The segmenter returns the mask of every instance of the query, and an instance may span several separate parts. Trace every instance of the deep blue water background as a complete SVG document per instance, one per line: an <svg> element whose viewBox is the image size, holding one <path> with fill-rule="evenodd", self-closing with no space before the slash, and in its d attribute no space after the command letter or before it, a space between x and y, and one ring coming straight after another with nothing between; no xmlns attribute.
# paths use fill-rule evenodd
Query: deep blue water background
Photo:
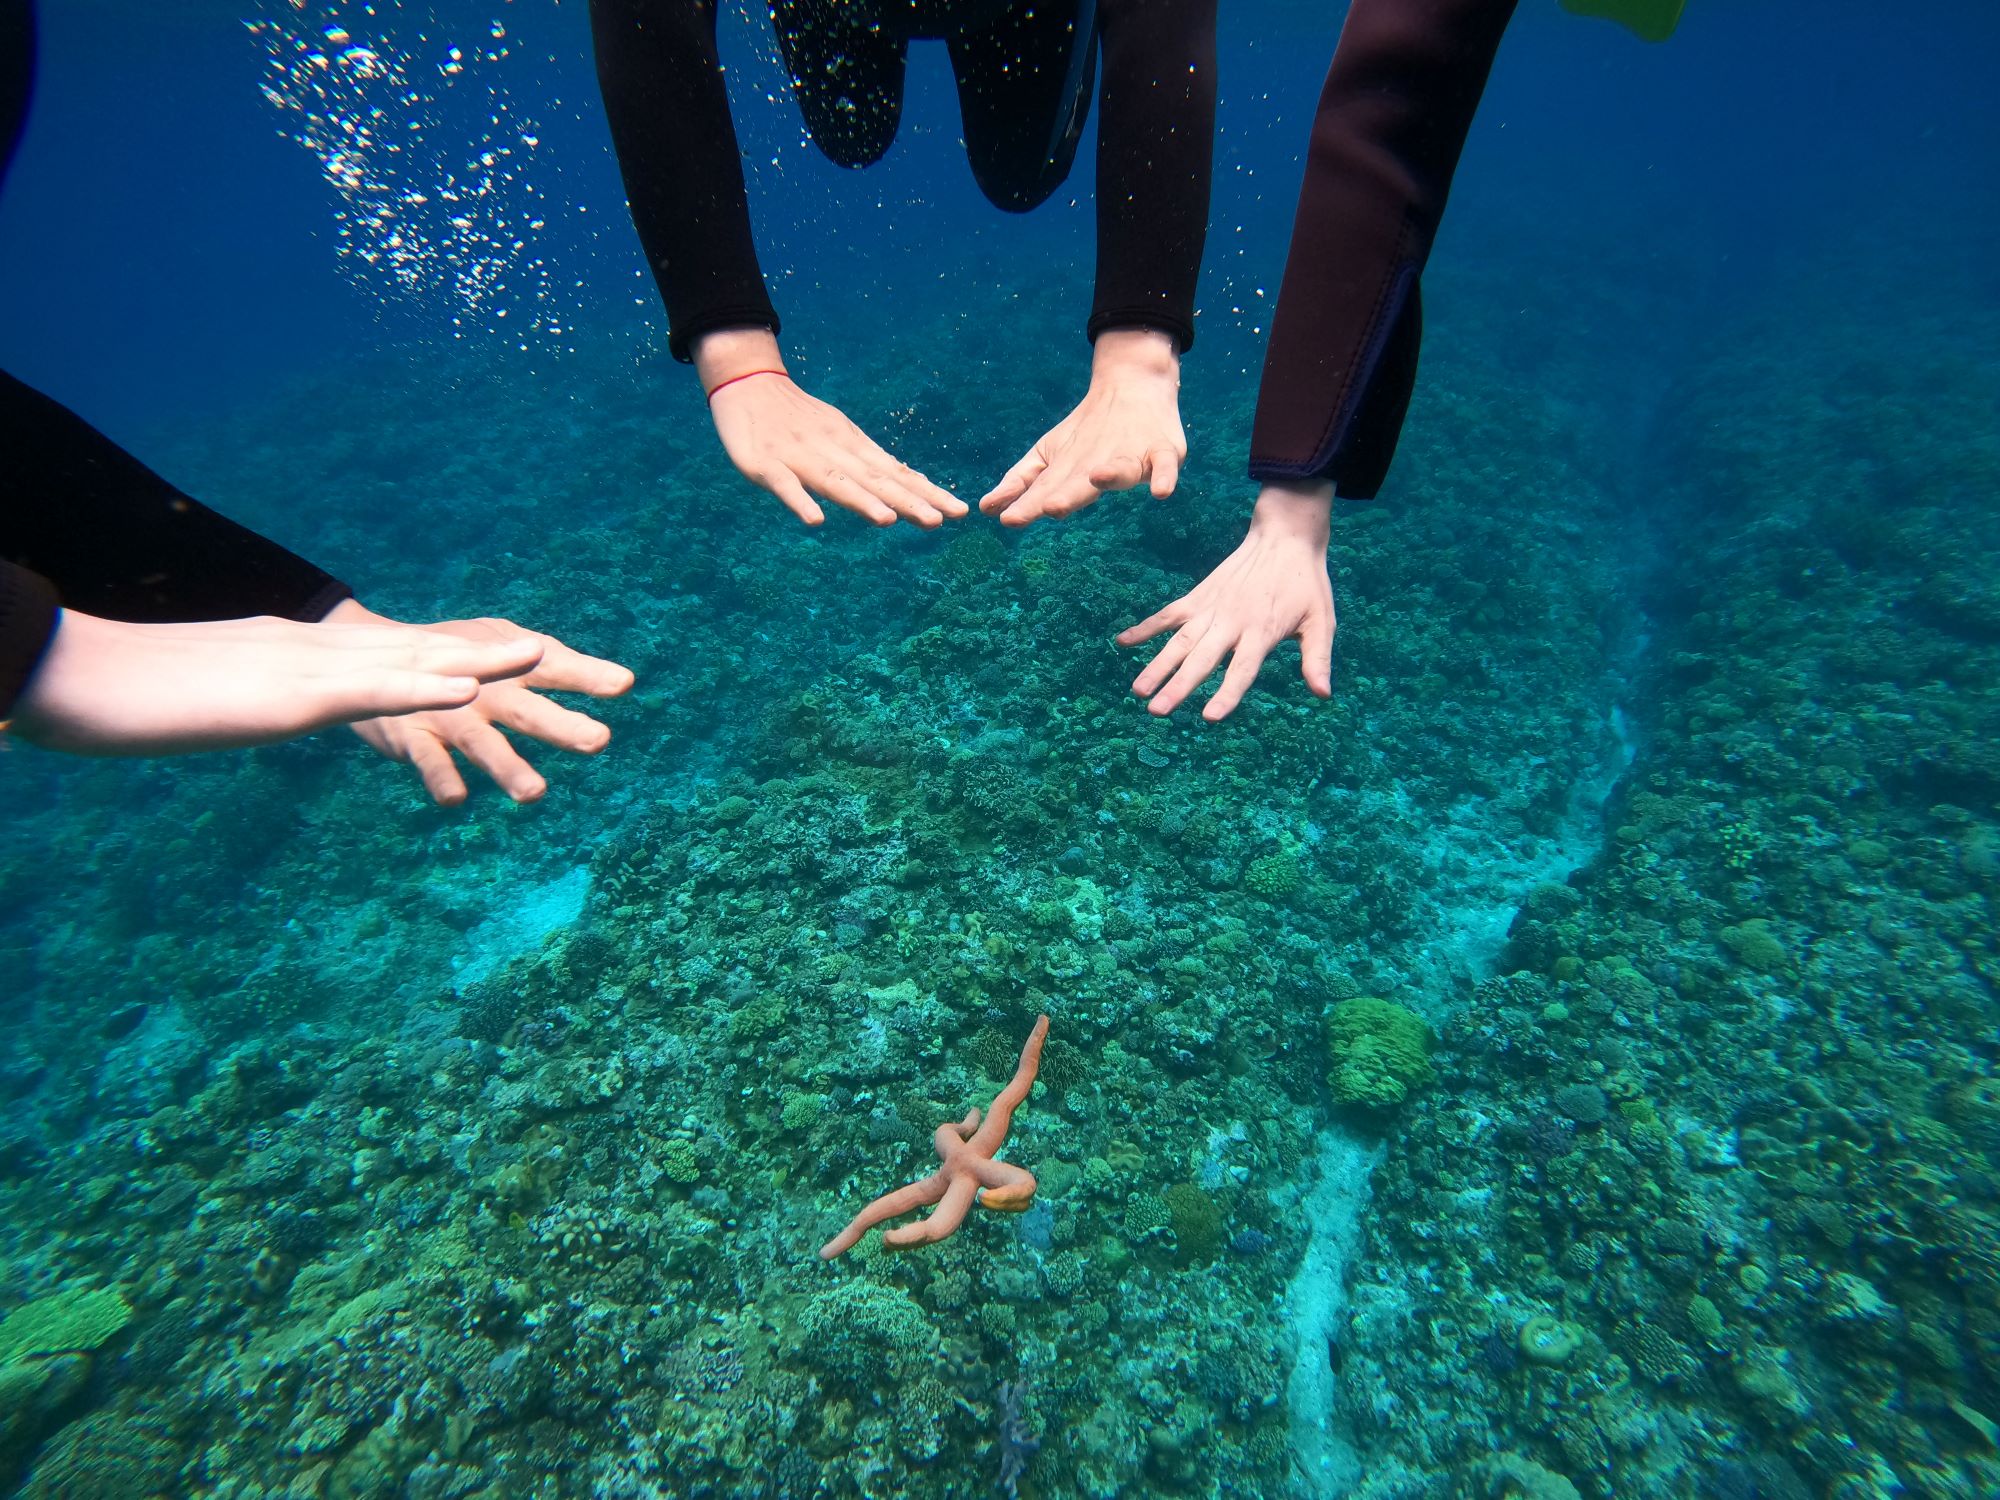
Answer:
<svg viewBox="0 0 2000 1500"><path fill-rule="evenodd" d="M1704 312L1678 280L1693 273L1701 295L1753 296L1828 239L1864 228L1880 247L1879 275L1857 270L1857 297L1893 299L1896 275L1923 279L1931 256L1978 264L1995 225L1993 166L2000 136L1985 65L2000 38L2000 15L1971 0L1895 16L1874 5L1768 2L1693 6L1672 44L1648 48L1611 27L1525 4L1504 50L1467 155L1439 253L1441 265L1512 253L1533 277L1536 245L1617 225L1635 246L1674 256L1658 290L1679 324ZM254 87L262 59L240 24L247 8L201 0L165 8L72 0L44 7L41 81L28 136L0 211L0 360L125 438L412 329L409 308L385 308L335 274L327 192ZM766 267L796 337L841 338L847 314L907 297L966 298L987 260L1088 259L1089 146L1069 192L1024 222L996 213L979 197L961 160L941 48L917 48L908 113L896 148L879 168L857 176L829 167L804 143L758 22L733 6L723 25L726 63L765 90L736 89ZM1274 295L1298 176L1299 148L1338 25L1337 7L1236 3L1225 16L1215 208L1200 302L1203 370L1255 371L1260 288ZM569 5L437 6L436 35L475 37L491 15L506 19L519 42L507 76L552 100L538 168L601 226L589 242L556 247L590 284L597 322L633 333L661 322L628 227L589 66L586 7Z"/></svg>

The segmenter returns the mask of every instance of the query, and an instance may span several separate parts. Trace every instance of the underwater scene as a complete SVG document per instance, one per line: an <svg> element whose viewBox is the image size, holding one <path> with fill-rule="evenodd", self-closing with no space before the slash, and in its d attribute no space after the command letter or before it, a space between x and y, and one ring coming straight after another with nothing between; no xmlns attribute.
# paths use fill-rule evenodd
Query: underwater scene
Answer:
<svg viewBox="0 0 2000 1500"><path fill-rule="evenodd" d="M1378 497L1333 502L1331 696L1310 691L1286 642L1227 718L1150 711L1131 683L1160 645L1114 638L1196 587L1245 537L1253 415L1318 102L1345 6L1234 0L1219 11L1212 194L1180 390L1187 460L1168 499L1138 487L1017 527L976 506L1091 383L1096 114L1068 177L1033 214L1002 211L973 177L944 44L914 40L895 142L862 171L836 164L809 131L763 5L723 3L717 33L762 267L798 383L973 508L934 527L875 525L835 503L812 529L737 471L669 329L612 144L583 0L43 0L33 109L0 206L0 361L208 505L310 559L395 621L505 619L632 670L630 693L564 700L610 728L598 755L513 736L546 794L517 804L472 762L456 803L349 731L180 758L85 758L0 738L0 1492L47 1500L1266 1496L1302 1500L1941 1500L2000 1495L2000 241L2000 16L1989 6L1693 0L1660 42L1639 5L1522 0L1498 51L1423 278L1423 353L1399 447Z"/></svg>

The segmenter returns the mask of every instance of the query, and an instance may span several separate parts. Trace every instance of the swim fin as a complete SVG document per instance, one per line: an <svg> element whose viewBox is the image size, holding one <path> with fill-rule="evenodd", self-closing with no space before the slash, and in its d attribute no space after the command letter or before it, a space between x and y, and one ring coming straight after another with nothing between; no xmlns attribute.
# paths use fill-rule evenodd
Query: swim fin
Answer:
<svg viewBox="0 0 2000 1500"><path fill-rule="evenodd" d="M1646 41L1663 42L1672 35L1681 18L1686 0L1560 0L1564 9L1572 13L1614 20Z"/></svg>

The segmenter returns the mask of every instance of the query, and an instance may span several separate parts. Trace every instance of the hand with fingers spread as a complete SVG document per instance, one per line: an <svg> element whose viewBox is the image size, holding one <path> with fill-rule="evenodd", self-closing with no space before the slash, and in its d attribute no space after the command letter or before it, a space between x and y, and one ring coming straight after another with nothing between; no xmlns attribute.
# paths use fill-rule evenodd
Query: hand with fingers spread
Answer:
<svg viewBox="0 0 2000 1500"><path fill-rule="evenodd" d="M616 697L633 686L633 673L619 664L581 654L552 637L537 635L500 618L432 623L421 630L474 644L526 637L537 644L540 652L523 674L488 682L470 700L352 723L353 730L384 757L413 765L434 801L446 807L463 803L469 792L451 753L455 750L485 773L517 803L536 801L546 792L546 783L499 730L503 727L576 753L595 755L607 745L611 730L599 721L540 696L546 691L579 692L595 697ZM328 620L383 621L351 598L335 608Z"/></svg>
<svg viewBox="0 0 2000 1500"><path fill-rule="evenodd" d="M967 513L967 505L880 447L838 409L802 390L785 371L774 334L758 329L726 329L704 336L695 346L694 357L718 435L739 472L775 496L805 524L818 526L825 519L815 495L886 527L900 518L928 529Z"/></svg>
<svg viewBox="0 0 2000 1500"><path fill-rule="evenodd" d="M1322 698L1330 696L1331 645L1335 629L1335 611L1327 564L1332 486L1297 488L1272 484L1260 493L1247 536L1235 551L1189 593L1116 637L1119 645L1137 645L1171 629L1175 633L1131 685L1154 715L1168 715L1204 682L1226 657L1231 659L1222 683L1203 708L1203 717L1212 723L1227 717L1251 687L1265 658L1282 640L1297 639L1301 646L1301 672L1310 691Z"/></svg>
<svg viewBox="0 0 2000 1500"><path fill-rule="evenodd" d="M65 610L16 706L13 732L47 748L92 755L164 755L271 743L372 716L456 710L478 698L483 685L532 671L543 660L545 641L518 629L469 638L446 627L423 629L367 617L367 623L312 624L270 617L183 623L128 623Z"/></svg>
<svg viewBox="0 0 2000 1500"><path fill-rule="evenodd" d="M1170 335L1149 329L1109 329L1099 335L1094 350L1090 388L1078 406L1032 448L980 502L981 511L1011 526L1024 526L1044 516L1065 517L1094 503L1104 492L1148 484L1155 499L1173 494L1187 449L1179 412L1179 351Z"/></svg>

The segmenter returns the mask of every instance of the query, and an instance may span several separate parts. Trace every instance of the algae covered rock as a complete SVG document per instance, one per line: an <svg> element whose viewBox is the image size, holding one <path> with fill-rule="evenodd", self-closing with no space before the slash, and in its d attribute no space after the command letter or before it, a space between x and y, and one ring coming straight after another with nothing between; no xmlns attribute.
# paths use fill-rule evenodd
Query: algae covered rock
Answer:
<svg viewBox="0 0 2000 1500"><path fill-rule="evenodd" d="M131 1307L117 1290L66 1289L18 1307L0 1322L0 1464L11 1465L16 1451L30 1446L58 1413L83 1387L91 1374L88 1352L102 1346L131 1320Z"/></svg>
<svg viewBox="0 0 2000 1500"><path fill-rule="evenodd" d="M1517 1342L1521 1355L1533 1363L1552 1366L1567 1363L1582 1342L1575 1328L1555 1317L1544 1314L1529 1318L1518 1331Z"/></svg>
<svg viewBox="0 0 2000 1500"><path fill-rule="evenodd" d="M131 1307L116 1289L69 1289L39 1299L14 1310L0 1324L0 1367L33 1356L92 1350L104 1344L131 1320Z"/></svg>
<svg viewBox="0 0 2000 1500"><path fill-rule="evenodd" d="M840 1384L868 1391L926 1370L939 1355L941 1340L921 1305L902 1288L855 1278L816 1293L802 1306L797 1319L798 1347L808 1362Z"/></svg>
<svg viewBox="0 0 2000 1500"><path fill-rule="evenodd" d="M67 1426L43 1448L19 1494L29 1500L67 1500L88 1495L93 1500L148 1500L182 1491L178 1482L183 1459L164 1423L157 1416L97 1412Z"/></svg>
<svg viewBox="0 0 2000 1500"><path fill-rule="evenodd" d="M1494 1500L1580 1500L1580 1492L1568 1479L1519 1454L1510 1451L1492 1455L1478 1470L1485 1482L1484 1494Z"/></svg>
<svg viewBox="0 0 2000 1500"><path fill-rule="evenodd" d="M1393 1002L1364 996L1340 1002L1329 1013L1326 1024L1331 1067L1329 1082L1336 1104L1375 1110L1393 1109L1434 1076L1429 1058L1430 1034L1424 1022L1412 1011Z"/></svg>

